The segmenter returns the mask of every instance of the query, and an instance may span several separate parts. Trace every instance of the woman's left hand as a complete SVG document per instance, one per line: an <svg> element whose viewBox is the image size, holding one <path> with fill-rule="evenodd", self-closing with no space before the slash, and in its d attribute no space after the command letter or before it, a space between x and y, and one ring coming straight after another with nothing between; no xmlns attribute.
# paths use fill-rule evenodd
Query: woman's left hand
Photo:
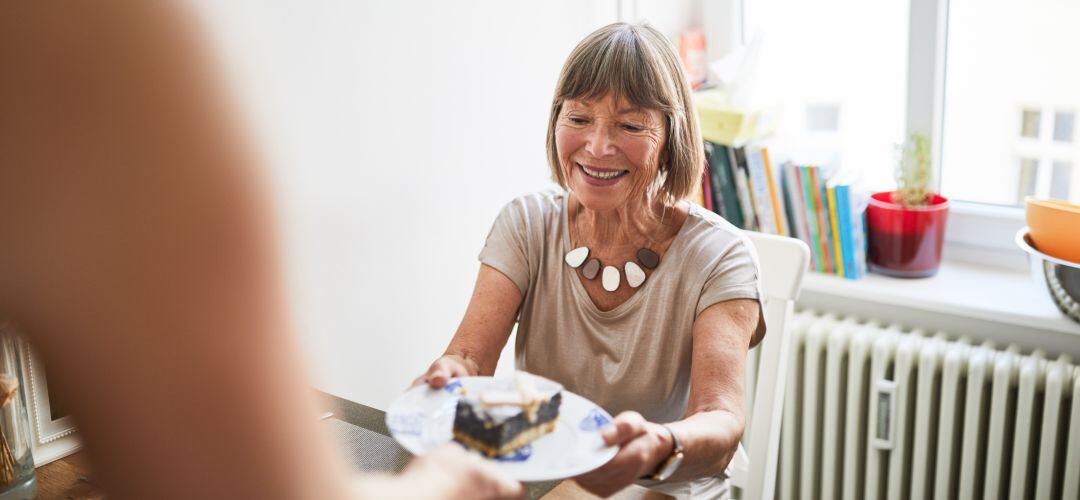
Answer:
<svg viewBox="0 0 1080 500"><path fill-rule="evenodd" d="M628 411L620 414L609 424L602 429L601 435L607 445L616 445L620 447L615 457L601 467L575 478L576 482L583 488L592 493L601 497L610 496L644 476L653 473L661 461L670 455L673 444L669 433L663 426L646 421L638 412Z"/></svg>

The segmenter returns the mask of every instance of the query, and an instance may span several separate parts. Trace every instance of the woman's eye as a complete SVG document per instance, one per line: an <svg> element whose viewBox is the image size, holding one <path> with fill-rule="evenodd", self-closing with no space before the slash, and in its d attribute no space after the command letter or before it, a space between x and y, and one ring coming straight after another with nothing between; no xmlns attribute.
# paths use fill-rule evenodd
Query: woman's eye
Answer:
<svg viewBox="0 0 1080 500"><path fill-rule="evenodd" d="M569 117L568 120L573 124L582 125L587 123L587 119L579 117Z"/></svg>
<svg viewBox="0 0 1080 500"><path fill-rule="evenodd" d="M634 124L623 124L624 131L625 130L626 130L630 132L640 132L644 130L644 127Z"/></svg>

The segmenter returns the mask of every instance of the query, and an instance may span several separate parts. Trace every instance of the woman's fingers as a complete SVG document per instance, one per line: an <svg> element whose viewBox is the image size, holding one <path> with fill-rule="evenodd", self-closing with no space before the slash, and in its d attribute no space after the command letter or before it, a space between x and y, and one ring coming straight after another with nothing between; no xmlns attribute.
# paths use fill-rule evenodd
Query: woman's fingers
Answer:
<svg viewBox="0 0 1080 500"><path fill-rule="evenodd" d="M427 378L428 384L434 388L442 388L448 383L450 379L456 376L455 372L463 372L465 368L456 361L444 356L435 361L429 370ZM460 368L460 370L455 369Z"/></svg>
<svg viewBox="0 0 1080 500"><path fill-rule="evenodd" d="M646 431L646 421L639 413L632 411L627 411L620 414L609 424L602 429L601 436L604 440L605 444L609 446L625 443L638 437Z"/></svg>
<svg viewBox="0 0 1080 500"><path fill-rule="evenodd" d="M618 453L607 463L593 471L575 478L581 487L597 496L606 497L617 492L641 477L651 472L651 462L654 458L651 452L653 441L648 435L641 435L622 446Z"/></svg>
<svg viewBox="0 0 1080 500"><path fill-rule="evenodd" d="M618 445L620 449L612 460L597 469L576 478L577 482L585 489L597 495L606 497L620 490L638 478L645 462L649 459L646 436L647 422L638 412L628 411L620 414L609 424L602 429L601 434L607 446Z"/></svg>
<svg viewBox="0 0 1080 500"><path fill-rule="evenodd" d="M448 382L450 377L445 370L433 368L424 376L424 381L430 386L437 389L445 386Z"/></svg>
<svg viewBox="0 0 1080 500"><path fill-rule="evenodd" d="M467 367L457 356L447 355L439 358L431 365L426 373L413 382L413 386L417 385L421 383L426 383L432 387L438 389L446 386L452 378L455 378L469 375Z"/></svg>

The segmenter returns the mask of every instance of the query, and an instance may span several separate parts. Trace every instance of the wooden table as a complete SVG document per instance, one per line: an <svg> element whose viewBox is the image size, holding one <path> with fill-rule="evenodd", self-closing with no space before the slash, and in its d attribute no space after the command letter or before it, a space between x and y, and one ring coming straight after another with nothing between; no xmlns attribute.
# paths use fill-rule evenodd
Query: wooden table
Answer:
<svg viewBox="0 0 1080 500"><path fill-rule="evenodd" d="M47 499L59 498L77 500L106 498L94 480L85 452L80 452L37 468L38 498ZM388 436L390 435L385 423L386 412L324 393L320 393L326 409L334 413L334 418ZM526 498L532 499L561 500L598 498L581 489L574 481L532 483L526 484ZM634 485L623 490L611 498L622 500L646 499L651 500L671 498Z"/></svg>
<svg viewBox="0 0 1080 500"><path fill-rule="evenodd" d="M38 493L37 498L42 499L53 499L94 500L106 498L94 481L85 452L81 451L40 467L36 469Z"/></svg>

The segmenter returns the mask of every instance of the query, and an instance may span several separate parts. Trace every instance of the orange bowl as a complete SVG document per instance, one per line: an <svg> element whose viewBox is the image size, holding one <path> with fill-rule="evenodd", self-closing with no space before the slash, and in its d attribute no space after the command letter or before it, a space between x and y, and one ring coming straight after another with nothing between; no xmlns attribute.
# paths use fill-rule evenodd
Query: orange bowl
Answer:
<svg viewBox="0 0 1080 500"><path fill-rule="evenodd" d="M1035 247L1040 251L1053 257L1074 263L1080 263L1080 206L1063 201L1053 200L1040 200L1028 197L1026 201L1026 221L1030 229L1030 237Z"/></svg>

